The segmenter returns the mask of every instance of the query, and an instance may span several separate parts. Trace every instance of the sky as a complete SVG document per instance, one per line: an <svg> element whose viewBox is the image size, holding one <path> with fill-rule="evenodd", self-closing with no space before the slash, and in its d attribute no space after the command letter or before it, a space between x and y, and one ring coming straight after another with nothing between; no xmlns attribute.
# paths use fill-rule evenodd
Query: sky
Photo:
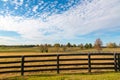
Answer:
<svg viewBox="0 0 120 80"><path fill-rule="evenodd" d="M94 43L97 38L99 38L102 40L103 44L105 44L109 42L116 42L118 45L120 42L120 0L0 0L0 45L9 45L30 44L44 44L46 43L51 44L58 43L65 44L69 42L72 43L76 44L87 43Z"/></svg>

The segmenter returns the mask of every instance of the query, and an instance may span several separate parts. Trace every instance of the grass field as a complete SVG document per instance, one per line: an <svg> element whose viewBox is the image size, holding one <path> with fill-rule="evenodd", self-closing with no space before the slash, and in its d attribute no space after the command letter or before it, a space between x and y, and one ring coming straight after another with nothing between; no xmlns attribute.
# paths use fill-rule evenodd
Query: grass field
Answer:
<svg viewBox="0 0 120 80"><path fill-rule="evenodd" d="M24 65L28 66L35 65L42 65L53 64L57 64L57 61L51 62L52 61L49 61L45 62L39 62L25 63ZM55 59L56 61L57 57L55 56L51 57L47 56L48 57L31 57L25 58L26 62L28 60L42 60ZM84 70L85 69L81 70L74 70L60 71L60 74L67 73L67 74L72 73L88 73L88 69ZM5 53L1 54L1 56L4 55L4 56L8 56L8 54L11 55L17 55L15 54L20 55L38 55L38 53L32 53L34 52L28 53L30 52L20 53L15 52L13 53ZM25 75L42 74L42 75L46 73L48 74L52 74L51 73L55 75L56 73L56 71L51 71L43 72L45 71L40 71L38 72L26 72ZM58 67L56 66L45 66L43 67L35 67L25 68L25 70L29 70L42 69L50 69ZM88 61L86 60L82 61L60 61L60 64L70 64L75 63L73 64L82 63L88 63ZM16 76L20 76L20 73L9 73L11 74L7 73L9 74L4 74L0 75L0 79L3 79L7 77ZM0 62L4 62L17 61L21 61L21 58L13 58L15 59L11 58L5 59L6 58L2 58L1 57ZM68 66L60 66L60 68L81 68L89 66L87 65L72 65ZM88 55L84 55L78 56L79 55L74 56L70 55L72 56L67 56L67 59L76 58L74 59L84 58L88 58ZM9 71L13 70L14 71L21 70L21 68L3 68L5 69L1 69L0 72L5 71ZM21 63L16 63L18 64L0 64L0 67L13 66L21 66ZM113 58L113 56L109 56L105 55L107 56L100 55L102 56L93 56L95 55L91 56L92 59L92 57L95 58L93 57L102 58ZM110 61L90 61L93 63L99 63L106 62L104 63L113 62L113 60L108 60ZM112 70L92 70L92 72L105 71L114 71L114 69ZM115 65L99 65L96 67L100 67L105 66L103 67L107 66L106 67L110 66L111 67ZM66 56L61 56L60 59L66 59ZM94 64L93 67L95 66ZM50 54L49 52L48 54Z"/></svg>
<svg viewBox="0 0 120 80"><path fill-rule="evenodd" d="M0 53L5 53L5 52L9 53L14 52L32 52L41 53L40 47L0 47ZM97 50L93 48L89 49L81 49L78 47L70 47L68 48L67 46L65 53L75 52L79 53L80 52L97 52ZM48 49L48 53L52 53L50 52L54 53L52 52L57 53L55 52L63 53L64 52L62 47L61 46L57 52L55 47L49 47ZM103 47L102 52L120 52L120 48L104 48ZM44 53L45 53L45 52L44 51Z"/></svg>
<svg viewBox="0 0 120 80"><path fill-rule="evenodd" d="M120 80L120 73L115 73L112 72L108 73L99 73L85 74L67 74L53 75L44 75L30 76L19 77L15 77L4 79L5 80Z"/></svg>
<svg viewBox="0 0 120 80"><path fill-rule="evenodd" d="M20 47L21 48L17 47L0 47L0 56L7 55L34 55L43 54L47 54L47 53L50 54L50 53L54 54L63 53L61 54L66 53L89 53L87 52L92 53L99 52L97 50L93 48L91 49L80 49L79 47L75 47L67 48L65 52L62 50L62 49L61 47L57 53L56 49L54 47L48 48L48 52L46 53L45 52L43 53L41 52L39 47L27 47L29 48L25 47L26 48ZM103 48L101 52L120 52L120 48Z"/></svg>
<svg viewBox="0 0 120 80"><path fill-rule="evenodd" d="M0 48L0 56L4 56L15 55L21 55L19 56L26 55L34 55L49 54L53 53L52 54L56 54L61 53L61 54L68 53L78 53L93 52L97 52L97 50L93 49L86 49L82 50L76 47L77 48L70 48L66 49L69 51L65 52L54 52L54 48L50 48L51 52L46 53L42 53L38 50L40 49L36 47L34 48L11 48L6 47L4 48ZM88 77L91 75L80 75L82 74L78 75L78 74L76 75L55 75L53 76L54 75L50 76L51 75L44 76L44 75L42 76L26 76L22 78L23 77L19 77L13 78L10 80L14 79L12 80L38 80L36 79L41 80L86 80L84 79L89 80L102 80L100 79L93 79L93 77L103 75L101 74L96 74L98 75L94 74L91 76L94 76L90 79L85 78L85 76L89 76ZM120 52L120 48L103 48L103 50L101 51L106 52ZM9 74L5 75L0 75L0 79L13 76L20 76L20 74ZM22 59L0 59L0 61L15 61L19 60L18 61ZM33 63L31 64L33 65L42 64L48 64L47 62L43 63L42 62L40 63ZM119 74L120 74L120 73L111 73L112 74L108 73L110 74L105 74L107 77L107 75L111 75L115 76L114 74L118 75ZM68 58L82 58L78 56L70 56L70 57L66 57ZM14 64L16 65L12 64L14 65L11 64L10 66L15 66L20 65L22 64ZM36 60L40 58L30 58L30 60L33 59L31 60ZM9 66L9 63L8 65L6 64L4 65L0 65L1 67L4 66L2 67L6 66ZM76 61L72 62L73 61L69 62L70 63L77 63L77 61L75 62ZM56 62L53 63L53 62L50 63L49 61L49 64L56 64ZM66 61L67 62L60 62L62 63L69 63ZM17 69L9 69L12 70L19 70ZM109 57L107 56L100 56L103 57ZM67 58L65 57L60 57L64 59L65 58ZM25 65L31 65L30 63ZM113 80L117 80L116 78L114 79L112 79ZM46 58L48 57L44 58L42 59L48 59ZM69 67L73 67L75 66L71 66ZM106 80L106 79L105 79L101 78L104 80ZM112 80L111 79L107 79L108 80L110 80ZM5 71L7 70L5 69L4 69ZM97 56L92 56L95 57ZM75 77L70 77L73 76ZM84 60L83 62L85 62ZM49 73L51 73L50 71ZM56 72L54 73L56 74ZM67 73L69 73L68 71ZM79 73L78 71L77 73ZM33 75L33 73L31 74ZM44 74L43 72L42 74ZM9 80L8 78L7 80ZM53 52L52 51L53 49ZM56 57L55 58L56 60Z"/></svg>

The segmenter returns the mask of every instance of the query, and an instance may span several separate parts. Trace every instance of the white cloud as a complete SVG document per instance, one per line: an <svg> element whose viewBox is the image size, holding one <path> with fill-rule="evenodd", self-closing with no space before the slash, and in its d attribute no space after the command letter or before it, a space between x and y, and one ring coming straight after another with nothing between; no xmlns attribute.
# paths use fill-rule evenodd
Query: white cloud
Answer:
<svg viewBox="0 0 120 80"><path fill-rule="evenodd" d="M53 15L46 18L46 21L44 21L40 19L23 19L20 17L6 16L4 17L0 16L0 30L13 31L14 31L20 34L22 38L28 39L29 42L29 40L40 41L52 41L66 39L70 39L74 38L78 35L85 35L97 30L104 29L115 28L119 26L120 26L120 22L119 24L120 18L120 1L118 0L94 0L91 2L90 3L86 0L81 4L75 7L70 9L62 14L53 14ZM36 11L37 7L35 7L34 6L33 11Z"/></svg>
<svg viewBox="0 0 120 80"><path fill-rule="evenodd" d="M17 39L10 37L0 36L0 45L8 44L6 45L17 44L14 42L18 40Z"/></svg>
<svg viewBox="0 0 120 80"><path fill-rule="evenodd" d="M1 39L4 40L11 40L12 41L17 39L9 37L1 36L0 37L0 41Z"/></svg>
<svg viewBox="0 0 120 80"><path fill-rule="evenodd" d="M23 4L23 0L18 0L20 1L16 0L13 0L12 3L20 6Z"/></svg>
<svg viewBox="0 0 120 80"><path fill-rule="evenodd" d="M38 5L37 5L33 7L33 12L36 12L37 8L38 10Z"/></svg>

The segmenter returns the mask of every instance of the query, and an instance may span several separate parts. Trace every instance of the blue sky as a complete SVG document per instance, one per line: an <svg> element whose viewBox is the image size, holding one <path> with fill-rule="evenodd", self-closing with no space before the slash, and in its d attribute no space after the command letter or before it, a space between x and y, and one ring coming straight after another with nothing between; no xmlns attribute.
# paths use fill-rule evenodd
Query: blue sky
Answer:
<svg viewBox="0 0 120 80"><path fill-rule="evenodd" d="M0 0L0 45L5 45L26 44L38 44L51 43L49 44L60 43L65 44L69 42L77 44L84 43L94 43L94 42L98 37L102 40L104 45L109 42L116 42L118 45L120 42L120 0Z"/></svg>

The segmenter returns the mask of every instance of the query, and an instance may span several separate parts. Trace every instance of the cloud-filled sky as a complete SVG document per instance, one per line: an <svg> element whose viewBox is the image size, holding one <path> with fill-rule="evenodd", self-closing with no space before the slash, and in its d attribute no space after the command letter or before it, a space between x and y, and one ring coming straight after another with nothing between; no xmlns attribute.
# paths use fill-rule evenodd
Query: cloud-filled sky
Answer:
<svg viewBox="0 0 120 80"><path fill-rule="evenodd" d="M69 42L77 44L84 43L94 43L95 39L100 37L104 44L108 43L106 42L113 42L120 43L120 0L0 0L0 44L4 44L2 45L9 44L9 45L16 44L37 44L52 43L50 44L57 43L61 43L65 44L65 43Z"/></svg>

